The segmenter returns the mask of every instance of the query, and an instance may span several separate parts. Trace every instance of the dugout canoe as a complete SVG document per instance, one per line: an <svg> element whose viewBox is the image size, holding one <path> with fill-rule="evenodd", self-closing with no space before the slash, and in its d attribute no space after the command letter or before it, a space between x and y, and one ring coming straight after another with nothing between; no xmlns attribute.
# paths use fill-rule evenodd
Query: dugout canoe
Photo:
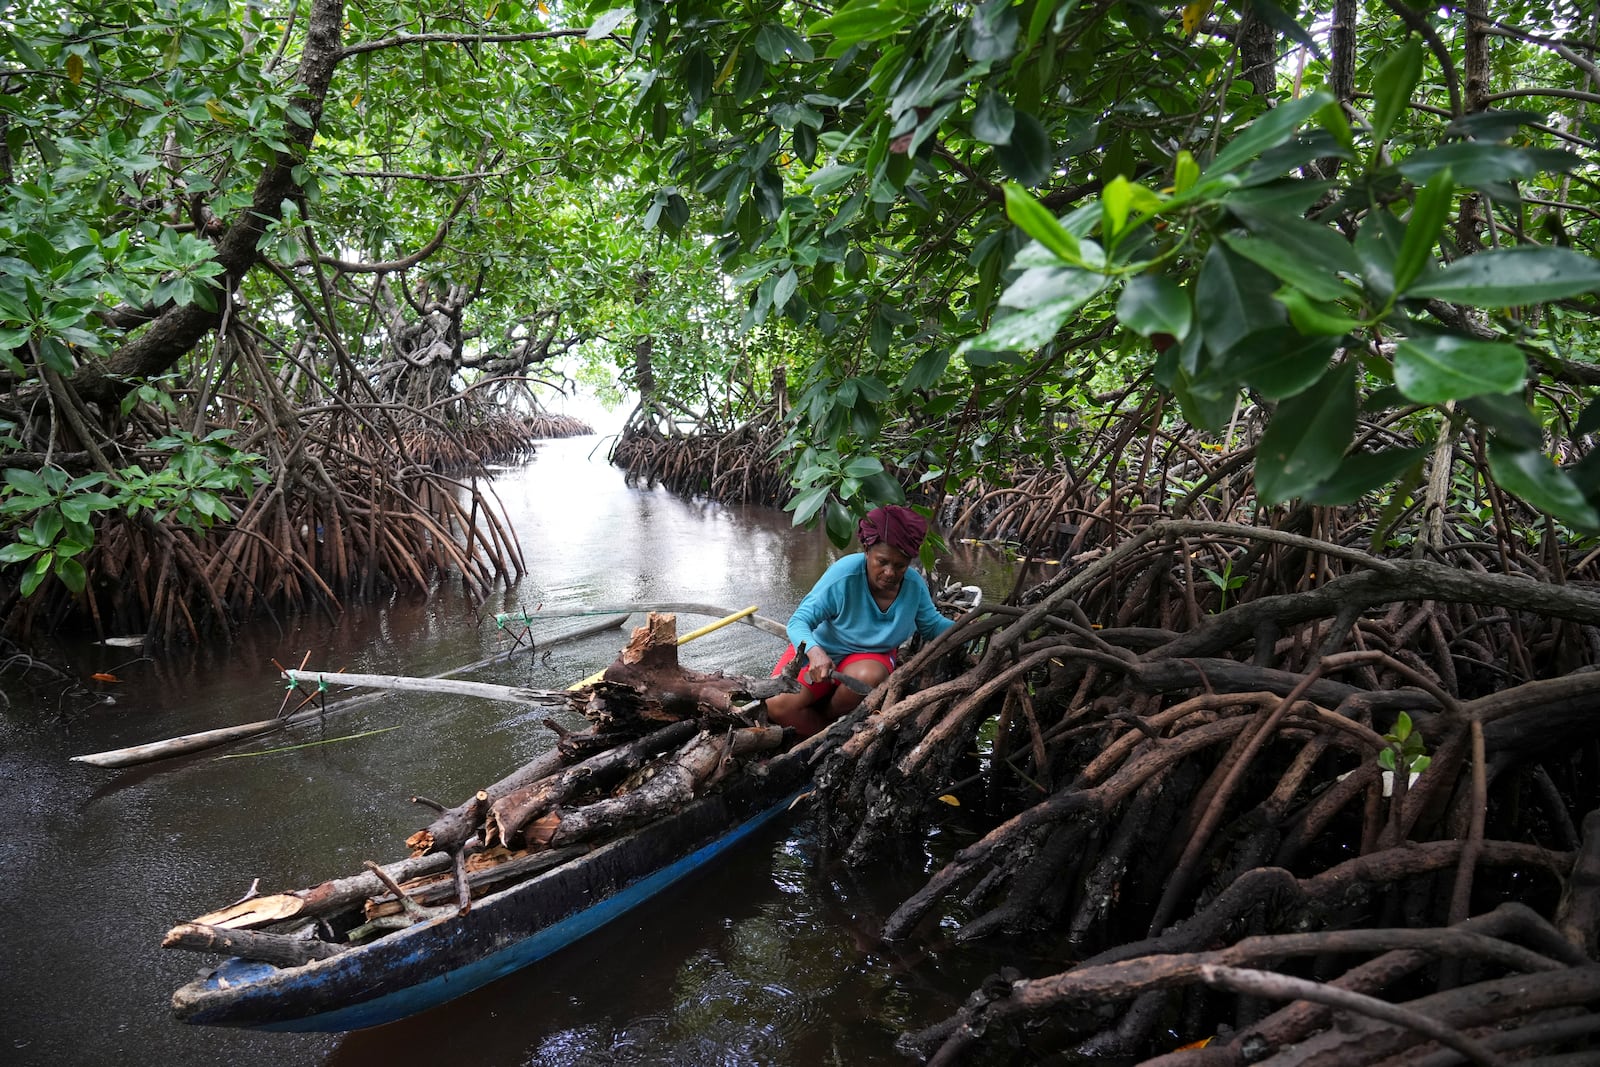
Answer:
<svg viewBox="0 0 1600 1067"><path fill-rule="evenodd" d="M380 1026L437 1006L539 961L611 921L713 861L784 815L812 778L805 748L748 768L710 794L546 872L474 900L468 911L427 920L312 962L285 967L232 957L176 990L171 1001L175 1017L184 1023L275 1031L341 1032Z"/></svg>

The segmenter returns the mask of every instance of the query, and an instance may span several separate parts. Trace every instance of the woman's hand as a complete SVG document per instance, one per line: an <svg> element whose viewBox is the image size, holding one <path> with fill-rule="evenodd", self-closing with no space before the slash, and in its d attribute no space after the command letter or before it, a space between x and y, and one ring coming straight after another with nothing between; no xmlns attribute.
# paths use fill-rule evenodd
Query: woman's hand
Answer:
<svg viewBox="0 0 1600 1067"><path fill-rule="evenodd" d="M827 680L832 675L835 665L828 652L819 646L813 645L806 650L806 654L809 665L802 680L816 683Z"/></svg>

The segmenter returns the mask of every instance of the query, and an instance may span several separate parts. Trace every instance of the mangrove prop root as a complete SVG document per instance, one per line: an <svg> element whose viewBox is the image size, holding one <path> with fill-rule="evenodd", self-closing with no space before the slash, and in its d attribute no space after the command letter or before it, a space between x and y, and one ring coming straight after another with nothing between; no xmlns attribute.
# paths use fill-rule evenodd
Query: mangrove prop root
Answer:
<svg viewBox="0 0 1600 1067"><path fill-rule="evenodd" d="M256 456L269 481L259 487L248 474L207 485L208 520L184 519L193 502L133 515L114 510L94 515L94 544L79 557L86 580L80 592L51 576L32 597L17 596L19 569L0 573L0 601L8 602L6 628L21 637L77 625L101 637L142 635L150 645L199 640L203 634L229 635L234 625L260 613L339 612L346 601L393 589L427 589L439 575L458 575L469 595L483 596L496 580L522 574L521 552L486 478L485 464L529 455L536 438L586 429L570 420L543 414L528 394L534 415L511 414L489 378L465 393L452 385L450 364L395 358L378 367L356 365L337 337L327 337L337 367L306 371L299 358L311 348L290 350L270 324L255 324L241 311L218 337L227 383L207 383L198 397L177 391L176 401L197 406L179 417L196 438L210 443L229 433L229 449ZM154 473L170 462L171 412L143 400L120 412L115 403L91 411L67 394L59 410L89 416L107 468Z"/></svg>
<svg viewBox="0 0 1600 1067"><path fill-rule="evenodd" d="M1331 520L1313 524L1291 513L1280 528L1147 518L1073 534L1079 553L1021 603L978 612L905 663L852 714L826 732L816 757L823 827L852 863L940 818L951 781L975 790L993 816L986 831L946 858L884 921L886 939L914 938L934 916L959 924L958 944L994 931L1035 931L1085 949L1114 945L1052 978L986 984L960 1012L903 1042L942 1063L1049 1014L1050 1026L1026 1032L1065 1050L1097 1033L1159 1053L1145 1018L1204 1017L1227 998L1263 995L1203 982L1194 964L1150 963L1161 979L1093 978L1122 959L1218 951L1245 931L1280 938L1296 931L1372 936L1370 964L1320 951L1318 971L1344 961L1355 992L1389 1002L1422 967L1448 1000L1408 1002L1451 1033L1363 1015L1395 1047L1466 1038L1451 1054L1483 1057L1482 1035L1429 1006L1474 1003L1486 986L1521 974L1557 1002L1576 996L1600 935L1600 832L1600 797L1569 763L1600 741L1600 649L1586 635L1600 615L1600 596L1586 584L1550 585L1541 569L1493 574L1448 524L1434 558L1388 559L1336 540ZM1404 925L1470 931L1510 886L1538 910L1537 960L1491 952L1387 941ZM1252 1030L1249 1058L1307 1041L1328 1026L1329 1007L1297 1001ZM1249 568L1243 587L1226 601L1195 594L1197 564L1219 572L1226 559ZM931 673L943 649L983 635L975 661L953 679ZM1207 962L1308 977L1272 955ZM1245 1062L1226 1042L1193 1052L1195 1063ZM1504 1027L1538 1023L1534 1008L1506 1010ZM1052 1006L1098 999L1100 1013L1052 1013ZM1115 946L1113 930L1146 929L1144 941ZM1357 1063L1349 1049L1319 1053L1324 1063ZM974 751L987 762L958 771Z"/></svg>

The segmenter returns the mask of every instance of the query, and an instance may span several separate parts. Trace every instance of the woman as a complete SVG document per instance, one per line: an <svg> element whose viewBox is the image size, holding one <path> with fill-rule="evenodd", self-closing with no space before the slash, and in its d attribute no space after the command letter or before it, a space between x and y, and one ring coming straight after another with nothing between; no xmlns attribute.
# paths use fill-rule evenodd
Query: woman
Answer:
<svg viewBox="0 0 1600 1067"><path fill-rule="evenodd" d="M807 664L798 677L803 691L769 698L766 703L769 720L808 738L859 704L862 695L836 681L837 673L851 677L870 689L883 682L895 665L896 648L917 631L930 640L954 624L937 610L922 574L908 568L919 553L927 528L927 521L909 507L887 506L874 509L857 526L862 552L839 559L827 569L790 618L786 631L791 643L773 671L775 677L794 659L797 647L804 645Z"/></svg>

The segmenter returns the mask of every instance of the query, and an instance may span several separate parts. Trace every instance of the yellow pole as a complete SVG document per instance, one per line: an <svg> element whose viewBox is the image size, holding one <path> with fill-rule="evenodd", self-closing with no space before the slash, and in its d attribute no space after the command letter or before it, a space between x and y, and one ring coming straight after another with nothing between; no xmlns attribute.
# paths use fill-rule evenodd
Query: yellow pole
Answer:
<svg viewBox="0 0 1600 1067"><path fill-rule="evenodd" d="M759 605L753 605L678 637L676 645L681 646L689 642L754 614L759 610ZM569 687L573 691L595 683L603 679L604 669L591 675Z"/></svg>
<svg viewBox="0 0 1600 1067"><path fill-rule="evenodd" d="M680 646L723 627L731 624L756 613L759 609L759 605L754 605L708 624L679 637L676 643Z"/></svg>

